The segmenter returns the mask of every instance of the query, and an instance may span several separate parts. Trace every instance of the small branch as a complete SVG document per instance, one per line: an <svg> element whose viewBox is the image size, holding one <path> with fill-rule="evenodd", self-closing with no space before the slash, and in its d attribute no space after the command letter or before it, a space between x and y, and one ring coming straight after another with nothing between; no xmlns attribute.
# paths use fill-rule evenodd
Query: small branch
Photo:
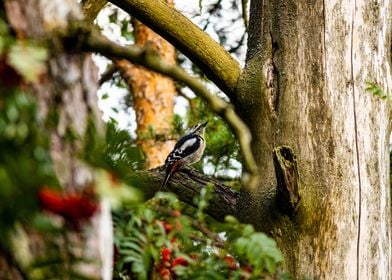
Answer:
<svg viewBox="0 0 392 280"><path fill-rule="evenodd" d="M212 232L203 224L195 220L193 220L192 224L202 233L208 238L212 240L214 242L214 246L215 246L219 248L225 248L225 241L221 239L218 235L213 232Z"/></svg>
<svg viewBox="0 0 392 280"><path fill-rule="evenodd" d="M225 244L222 240L222 242L216 241L212 239L209 240L212 240L207 242L207 240L206 239L199 236L195 234L190 235L191 239L199 243L204 244L211 246L211 245L218 248L225 249Z"/></svg>
<svg viewBox="0 0 392 280"><path fill-rule="evenodd" d="M277 180L277 203L279 208L285 213L291 216L295 213L298 207L300 201L299 186L299 175L297 167L297 163L296 158L291 148L285 146L281 146L274 149L273 154L274 163L276 176Z"/></svg>
<svg viewBox="0 0 392 280"><path fill-rule="evenodd" d="M97 52L108 57L126 59L135 64L141 65L157 72L168 76L187 85L192 91L210 105L212 111L222 117L232 130L239 142L244 161L245 169L249 173L244 175L243 180L244 186L251 189L256 186L258 179L258 168L250 147L251 141L251 135L247 126L236 113L232 105L226 102L222 99L210 93L202 82L186 73L182 68L176 65L167 64L163 63L159 56L151 49L147 47L143 48L135 45L124 47L109 40L98 32L89 29L85 27L79 26L74 29L70 36L74 39L81 48L87 51Z"/></svg>
<svg viewBox="0 0 392 280"><path fill-rule="evenodd" d="M241 70L239 63L220 45L183 15L165 3L165 1L157 0L111 0L110 2L116 5L142 22L171 43L184 54L203 71L209 79L213 82L232 100L235 94L238 80L240 76Z"/></svg>
<svg viewBox="0 0 392 280"><path fill-rule="evenodd" d="M99 82L98 82L101 87L106 81L107 81L111 79L115 73L119 71L119 70L116 64L111 64L100 77Z"/></svg>
<svg viewBox="0 0 392 280"><path fill-rule="evenodd" d="M225 216L228 215L236 216L237 205L237 201L239 194L238 192L213 179L207 177L196 171L183 170L174 174L169 181L167 187L169 190L177 194L178 198L182 201L190 205L196 206L194 203L194 197L199 195L201 190L209 184L214 184L214 193L209 205L205 210L205 212L218 221L223 221ZM138 172L139 175L138 182L145 187L142 191L144 191L146 200L153 197L156 192L159 191L165 172L163 166L149 171L142 171ZM166 191L164 189L160 191Z"/></svg>

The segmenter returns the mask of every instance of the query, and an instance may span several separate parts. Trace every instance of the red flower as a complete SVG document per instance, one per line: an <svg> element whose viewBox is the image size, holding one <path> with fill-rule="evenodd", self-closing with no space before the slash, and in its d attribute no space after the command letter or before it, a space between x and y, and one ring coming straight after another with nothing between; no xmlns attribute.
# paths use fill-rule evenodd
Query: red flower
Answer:
<svg viewBox="0 0 392 280"><path fill-rule="evenodd" d="M89 198L82 194L78 194L74 193L66 194L56 191L47 187L40 188L38 196L40 203L43 209L47 211L61 216L68 221L74 224L78 224L82 220L91 218L95 213L98 209L97 203Z"/></svg>

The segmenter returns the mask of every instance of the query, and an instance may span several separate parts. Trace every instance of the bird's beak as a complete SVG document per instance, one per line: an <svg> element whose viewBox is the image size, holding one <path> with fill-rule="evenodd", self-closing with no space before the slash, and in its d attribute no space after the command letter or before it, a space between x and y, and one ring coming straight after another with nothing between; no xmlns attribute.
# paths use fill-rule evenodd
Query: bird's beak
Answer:
<svg viewBox="0 0 392 280"><path fill-rule="evenodd" d="M205 127L208 123L208 121L207 121L201 125L203 126L201 127Z"/></svg>

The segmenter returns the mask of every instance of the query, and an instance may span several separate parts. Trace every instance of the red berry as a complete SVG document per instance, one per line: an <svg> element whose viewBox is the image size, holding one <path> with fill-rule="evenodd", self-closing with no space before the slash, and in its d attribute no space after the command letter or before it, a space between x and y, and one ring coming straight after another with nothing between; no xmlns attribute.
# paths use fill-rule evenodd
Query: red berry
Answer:
<svg viewBox="0 0 392 280"><path fill-rule="evenodd" d="M88 219L92 217L96 212L98 210L98 206L96 202L82 194L70 193L72 194L65 194L45 186L39 190L38 197L42 208L47 211L61 216L66 220L74 225L78 225L81 220Z"/></svg>
<svg viewBox="0 0 392 280"><path fill-rule="evenodd" d="M170 233L173 228L173 226L171 224L167 223L164 221L160 221L160 222L165 230L166 234Z"/></svg>
<svg viewBox="0 0 392 280"><path fill-rule="evenodd" d="M161 270L160 268L159 274L162 278L163 279L168 280L170 279L170 275L171 273L169 269L167 268L162 268Z"/></svg>
<svg viewBox="0 0 392 280"><path fill-rule="evenodd" d="M188 266L188 264L189 264L187 260L186 260L182 257L176 257L178 258L174 259L171 266L172 266L172 268L179 265L184 266Z"/></svg>
<svg viewBox="0 0 392 280"><path fill-rule="evenodd" d="M62 213L62 212L64 208L63 199L60 194L56 191L45 186L39 190L38 196L41 207L45 210L52 213L58 214Z"/></svg>
<svg viewBox="0 0 392 280"><path fill-rule="evenodd" d="M175 211L172 211L172 215L173 217L177 217L181 216L181 212L177 210L173 210Z"/></svg>
<svg viewBox="0 0 392 280"><path fill-rule="evenodd" d="M229 267L229 269L233 271L233 270L237 269L237 265L235 259L231 256L228 255L224 257L224 261L226 262Z"/></svg>
<svg viewBox="0 0 392 280"><path fill-rule="evenodd" d="M166 262L170 261L171 257L170 255L172 250L170 248L164 247L161 250L161 260L162 262Z"/></svg>

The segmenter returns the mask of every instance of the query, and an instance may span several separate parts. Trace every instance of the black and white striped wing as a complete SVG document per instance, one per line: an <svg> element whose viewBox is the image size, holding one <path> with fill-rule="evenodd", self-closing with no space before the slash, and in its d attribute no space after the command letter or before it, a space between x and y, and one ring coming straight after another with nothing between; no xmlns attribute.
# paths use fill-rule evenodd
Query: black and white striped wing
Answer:
<svg viewBox="0 0 392 280"><path fill-rule="evenodd" d="M202 144L202 139L197 135L187 135L183 137L176 143L176 144L173 150L168 156L165 162L166 167L170 167L171 166L178 161L182 160L186 158L195 154Z"/></svg>

